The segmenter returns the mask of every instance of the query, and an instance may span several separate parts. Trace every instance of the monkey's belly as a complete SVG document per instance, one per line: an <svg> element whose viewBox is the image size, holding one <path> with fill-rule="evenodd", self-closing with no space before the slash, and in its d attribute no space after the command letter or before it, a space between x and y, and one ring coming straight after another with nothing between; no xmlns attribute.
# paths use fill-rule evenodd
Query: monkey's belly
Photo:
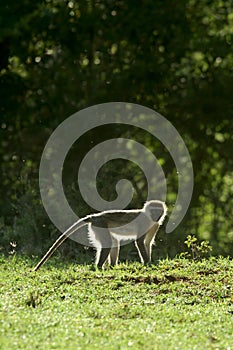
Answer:
<svg viewBox="0 0 233 350"><path fill-rule="evenodd" d="M134 226L134 224L131 223L129 224L118 227L111 227L111 223L109 226L109 230L111 233L111 234L115 239L120 240L136 239L145 234L154 226L149 224L140 226L136 222Z"/></svg>

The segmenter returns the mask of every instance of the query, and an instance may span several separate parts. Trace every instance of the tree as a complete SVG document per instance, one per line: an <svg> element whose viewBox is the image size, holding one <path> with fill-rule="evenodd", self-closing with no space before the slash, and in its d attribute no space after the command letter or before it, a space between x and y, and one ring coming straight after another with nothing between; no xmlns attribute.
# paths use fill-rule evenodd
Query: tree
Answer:
<svg viewBox="0 0 233 350"><path fill-rule="evenodd" d="M207 0L200 2L193 0L183 1L125 1L91 0L73 1L52 0L32 2L24 0L19 4L12 1L1 2L0 20L2 27L0 38L1 57L0 62L0 101L1 119L0 123L1 195L0 203L2 216L9 231L3 242L12 239L12 233L18 238L19 227L30 226L28 236L33 230L37 243L40 230L47 218L39 203L38 172L40 157L47 138L55 127L71 114L87 106L108 101L129 101L153 108L171 121L183 137L190 151L195 173L195 188L191 209L173 239L172 243L190 232L213 241L220 252L230 254L233 245L232 232L232 192L233 188L232 171L232 137L231 133L232 107L232 49L233 15L231 1ZM119 128L115 131L104 128L100 131L95 129L78 142L78 159L71 154L67 169L76 169L75 165L89 149L91 140L101 141L117 135L126 135L138 138L155 152L154 140L135 129L129 130ZM163 153L162 162L169 177L169 202L173 201L177 189L175 169L171 159ZM129 164L124 171L134 170L133 182L137 184L141 175ZM24 219L25 211L22 202L33 209L30 218ZM68 171L66 180L71 189L74 175ZM109 191L100 180L100 187L107 198ZM112 181L119 176L111 164ZM143 197L146 189L142 178ZM89 209L84 206L80 209L83 213ZM12 220L16 228L12 231Z"/></svg>

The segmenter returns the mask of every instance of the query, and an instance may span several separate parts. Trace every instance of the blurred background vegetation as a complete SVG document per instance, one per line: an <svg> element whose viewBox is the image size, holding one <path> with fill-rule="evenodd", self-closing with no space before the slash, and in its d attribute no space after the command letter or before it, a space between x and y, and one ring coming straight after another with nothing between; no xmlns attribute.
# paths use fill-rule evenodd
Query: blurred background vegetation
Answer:
<svg viewBox="0 0 233 350"><path fill-rule="evenodd" d="M233 5L232 0L133 0L70 0L53 0L22 1L2 0L0 6L0 181L0 252L9 252L13 250L27 254L41 254L59 234L50 222L41 204L38 181L38 172L42 151L53 130L65 119L79 110L98 103L117 101L137 103L152 108L167 118L181 134L190 152L195 174L195 186L191 206L181 225L171 234L160 232L155 250L156 257L173 256L183 250L183 243L187 235L195 235L200 239L209 239L213 249L212 254L233 255L233 126ZM168 204L170 211L177 192L177 176L174 164L165 151L158 154L159 148L150 136L134 128L105 127L95 129L82 136L75 144L67 158L64 171L64 184L67 195L80 216L92 212L82 200L77 183L77 167L85 155L95 144L113 137L128 137L145 144L159 158L168 179ZM147 195L145 178L133 163L121 164L119 160L106 165L98 180L99 192L106 200L114 197L114 185L119 178L128 177L136 187L133 206L141 205ZM78 246L71 241L62 249L74 256Z"/></svg>

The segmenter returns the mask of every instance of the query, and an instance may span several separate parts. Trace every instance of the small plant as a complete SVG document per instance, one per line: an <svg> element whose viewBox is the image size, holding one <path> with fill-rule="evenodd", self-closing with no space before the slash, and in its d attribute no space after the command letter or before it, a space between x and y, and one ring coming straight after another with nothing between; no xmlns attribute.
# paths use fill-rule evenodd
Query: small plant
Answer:
<svg viewBox="0 0 233 350"><path fill-rule="evenodd" d="M25 302L27 306L34 308L39 305L41 301L40 300L38 293L36 293L30 292L29 296Z"/></svg>
<svg viewBox="0 0 233 350"><path fill-rule="evenodd" d="M191 250L191 254L190 254L187 252L181 253L184 254L182 255L187 257L188 255L192 257L192 259L199 260L200 260L208 255L209 255L212 250L212 248L208 240L206 241L202 241L199 245L196 237L191 235L188 235L186 240L184 243L186 244L187 248Z"/></svg>

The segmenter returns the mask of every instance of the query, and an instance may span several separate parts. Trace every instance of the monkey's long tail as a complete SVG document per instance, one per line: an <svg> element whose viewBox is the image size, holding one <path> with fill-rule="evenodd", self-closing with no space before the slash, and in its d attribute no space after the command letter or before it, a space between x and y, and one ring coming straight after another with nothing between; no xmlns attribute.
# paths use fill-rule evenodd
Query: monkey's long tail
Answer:
<svg viewBox="0 0 233 350"><path fill-rule="evenodd" d="M88 224L88 222L86 222L82 219L80 220L79 220L64 232L54 243L43 257L36 266L33 270L33 271L37 271L50 257L61 244L75 232L82 227Z"/></svg>

